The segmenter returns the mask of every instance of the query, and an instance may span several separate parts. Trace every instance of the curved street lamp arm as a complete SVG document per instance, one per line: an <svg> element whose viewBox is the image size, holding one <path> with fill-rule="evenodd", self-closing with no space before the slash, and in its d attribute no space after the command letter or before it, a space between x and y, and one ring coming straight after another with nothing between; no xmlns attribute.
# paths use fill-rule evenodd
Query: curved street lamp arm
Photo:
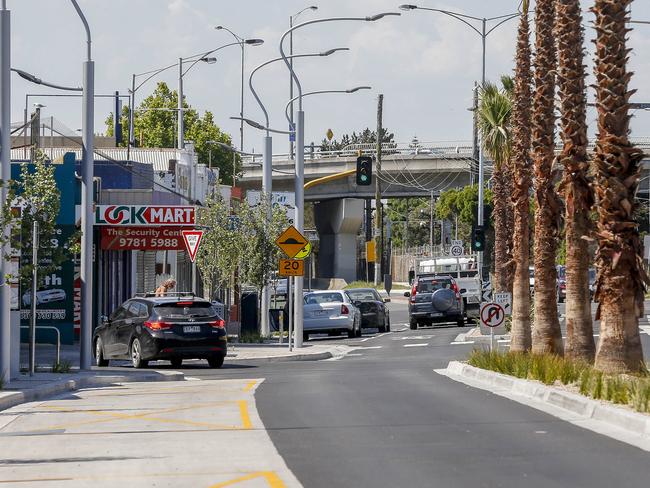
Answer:
<svg viewBox="0 0 650 488"><path fill-rule="evenodd" d="M235 45L240 45L240 42L233 42L235 43L230 43L216 48L209 51L190 56L186 58L183 58L183 60L190 60L193 58L197 57L187 69L183 72L181 76L183 76L195 65L205 57L227 47Z"/></svg>
<svg viewBox="0 0 650 488"><path fill-rule="evenodd" d="M280 134L288 135L294 132L273 129L268 127L266 127L259 123L247 118L237 117L230 117L231 120L242 120L252 127L257 129Z"/></svg>
<svg viewBox="0 0 650 488"><path fill-rule="evenodd" d="M132 93L134 93L138 91L141 87L151 79L162 72L163 72L173 67L178 66L178 63L176 63L163 68L162 68L144 73L142 73L139 75L135 75L136 77L142 75L146 74L150 74L150 76L149 76L138 85L135 88Z"/></svg>
<svg viewBox="0 0 650 488"><path fill-rule="evenodd" d="M244 40L245 39L241 37L234 33L233 31L226 27L222 25L221 24L217 30L224 30L228 32L236 39L237 39L239 44L243 44Z"/></svg>
<svg viewBox="0 0 650 488"><path fill-rule="evenodd" d="M319 19L308 21L295 25L284 32L280 39L279 44L280 54L291 74L291 75L295 82L298 89L299 97L298 99L299 103L299 110L302 111L302 86L286 55L285 55L283 43L287 35L299 28L309 25L319 23L339 21L371 21L378 20L384 16L391 15L398 16L402 14L390 12L390 13L380 14L368 17L338 17Z"/></svg>
<svg viewBox="0 0 650 488"><path fill-rule="evenodd" d="M518 13L513 13L511 14L507 14L499 16L488 18L485 20L488 22L492 21L497 20L503 19L512 16L519 16L522 14Z"/></svg>
<svg viewBox="0 0 650 488"><path fill-rule="evenodd" d="M91 56L91 43L92 43L90 30L89 25L85 17L76 0L71 0L71 2L80 17L85 29L87 38L87 61L91 61L92 57Z"/></svg>
<svg viewBox="0 0 650 488"><path fill-rule="evenodd" d="M15 72L22 78L26 80L35 84L41 85L55 89L67 91L75 91L80 92L84 90L80 87L70 87L59 85L45 81L31 74L19 69L11 68L11 71Z"/></svg>
<svg viewBox="0 0 650 488"><path fill-rule="evenodd" d="M504 20L502 20L495 25L486 32L486 37L496 29L505 23L513 19L520 17L519 13L515 14L511 14L510 16L506 16L500 17ZM493 19L487 19L490 20L495 20Z"/></svg>
<svg viewBox="0 0 650 488"><path fill-rule="evenodd" d="M255 73L262 68L270 64L283 60L282 56L267 61L259 65L251 71L249 78L249 87L255 98L258 104L264 113L267 128L270 125L268 113L259 96L254 88L252 81ZM349 48L336 48L326 52L318 53L299 54L290 56L288 56L288 59L293 59L297 58L325 56L332 54L334 52L344 50L349 50Z"/></svg>
<svg viewBox="0 0 650 488"><path fill-rule="evenodd" d="M443 13L449 15L453 16L457 18L461 17L479 21L484 20L481 18L457 12L449 11L445 10L418 6L417 9L420 10L425 10ZM496 18L488 20L494 20L498 18Z"/></svg>

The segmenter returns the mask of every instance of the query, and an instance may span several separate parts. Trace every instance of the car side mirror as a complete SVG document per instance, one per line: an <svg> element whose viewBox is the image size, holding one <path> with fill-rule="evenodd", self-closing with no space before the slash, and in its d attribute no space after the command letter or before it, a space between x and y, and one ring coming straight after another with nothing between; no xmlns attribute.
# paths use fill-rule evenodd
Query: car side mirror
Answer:
<svg viewBox="0 0 650 488"><path fill-rule="evenodd" d="M411 295L409 291L405 291L403 295L408 298Z"/></svg>
<svg viewBox="0 0 650 488"><path fill-rule="evenodd" d="M464 288L461 288L459 291L460 294L464 294L468 291Z"/></svg>
<svg viewBox="0 0 650 488"><path fill-rule="evenodd" d="M383 299L384 303L390 303L391 301L392 300L388 297L387 297Z"/></svg>

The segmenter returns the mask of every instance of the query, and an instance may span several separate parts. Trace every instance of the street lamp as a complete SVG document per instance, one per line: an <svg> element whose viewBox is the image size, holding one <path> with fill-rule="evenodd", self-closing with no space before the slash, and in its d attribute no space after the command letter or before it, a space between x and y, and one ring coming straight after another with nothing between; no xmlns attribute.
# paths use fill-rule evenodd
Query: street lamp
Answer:
<svg viewBox="0 0 650 488"><path fill-rule="evenodd" d="M296 133L296 142L295 185L295 199L296 203L295 226L301 233L304 229L304 114L302 106L302 86L285 53L283 44L286 37L299 28L318 23L348 21L363 21L370 22L378 20L386 16L399 16L400 14L391 12L365 17L337 17L318 19L304 22L292 27L281 36L279 43L280 54L289 70L298 90L298 107ZM302 347L303 333L303 277L296 277L295 284L295 317L296 347Z"/></svg>
<svg viewBox="0 0 650 488"><path fill-rule="evenodd" d="M292 28L294 20L298 18L303 13L309 10L314 11L318 10L317 6L313 5L304 8L295 14L291 15L289 18L289 27ZM293 31L289 35L289 41L290 65L293 70ZM295 136L289 138L289 159L293 159ZM293 102L291 108L289 124L290 130L295 132ZM294 91L294 83L293 78L289 75L290 85L289 98L294 99L293 89Z"/></svg>
<svg viewBox="0 0 650 488"><path fill-rule="evenodd" d="M361 90L369 90L373 88L369 86L359 86L354 88L345 90L322 90L309 92L302 94L303 98L310 96L322 94L349 94L354 93ZM294 97L294 98L288 101L285 107L285 116L291 124L290 114L289 109L292 104L298 97Z"/></svg>
<svg viewBox="0 0 650 488"><path fill-rule="evenodd" d="M245 69L245 45L257 46L262 45L265 41L256 38L247 40L236 34L231 30L223 25L215 26L215 30L224 30L230 33L237 41L241 48L241 76L240 99L240 117L244 118L244 91ZM244 137L243 120L240 124L240 150L243 151Z"/></svg>
<svg viewBox="0 0 650 488"><path fill-rule="evenodd" d="M86 60L83 65L82 120L82 180L81 203L81 262L80 266L81 296L80 327L80 369L87 370L91 368L92 356L92 337L93 329L92 325L93 255L93 212L94 140L94 63L92 59L92 44L90 28L86 19L76 0L70 0L85 28L87 41L87 53Z"/></svg>
<svg viewBox="0 0 650 488"><path fill-rule="evenodd" d="M482 58L481 87L485 86L486 58L486 44L487 38L492 32L505 23L520 16L519 12L488 18L481 18L447 10L416 6L411 4L403 4L398 7L402 10L408 11L415 10L422 10L440 13L456 19L468 26L481 37L482 43ZM478 203L477 220L479 226L483 226L484 216L484 166L482 145L479 132L478 149L479 162L478 175ZM478 266L479 276L482 276L483 253L479 251L478 262ZM480 22L481 26L480 30L470 22ZM488 29L487 24L491 22L496 22L496 24Z"/></svg>

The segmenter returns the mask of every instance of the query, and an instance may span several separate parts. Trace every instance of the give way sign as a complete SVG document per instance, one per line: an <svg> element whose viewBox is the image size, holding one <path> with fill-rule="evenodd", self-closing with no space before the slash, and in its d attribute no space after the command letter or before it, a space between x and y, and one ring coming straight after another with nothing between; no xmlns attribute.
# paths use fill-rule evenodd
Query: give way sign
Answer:
<svg viewBox="0 0 650 488"><path fill-rule="evenodd" d="M190 258L191 262L194 263L196 258L197 253L203 234L203 230L181 230L184 242Z"/></svg>
<svg viewBox="0 0 650 488"><path fill-rule="evenodd" d="M500 304L494 303L482 303L480 310L480 316L482 324L488 327L494 328L499 326L503 324L506 315L504 309Z"/></svg>

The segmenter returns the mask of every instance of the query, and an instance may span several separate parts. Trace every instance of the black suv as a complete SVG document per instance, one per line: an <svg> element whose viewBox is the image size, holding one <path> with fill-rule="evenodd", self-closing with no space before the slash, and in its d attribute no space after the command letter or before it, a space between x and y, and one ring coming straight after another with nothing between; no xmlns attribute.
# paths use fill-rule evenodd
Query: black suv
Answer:
<svg viewBox="0 0 650 488"><path fill-rule="evenodd" d="M183 359L207 359L210 367L217 368L222 366L227 350L227 336L224 320L219 316L211 303L190 294L171 293L160 298L148 293L126 301L109 317L103 317L102 324L94 330L93 341L96 366L107 366L110 359L130 360L135 368L145 367L150 360L170 360L173 367L181 367Z"/></svg>
<svg viewBox="0 0 650 488"><path fill-rule="evenodd" d="M411 292L405 292L404 296L409 297L409 321L411 330L415 330L422 325L432 325L433 323L454 322L460 327L464 326L464 315L462 295L466 290L459 289L453 277L446 275L429 275L418 277L414 284Z"/></svg>

